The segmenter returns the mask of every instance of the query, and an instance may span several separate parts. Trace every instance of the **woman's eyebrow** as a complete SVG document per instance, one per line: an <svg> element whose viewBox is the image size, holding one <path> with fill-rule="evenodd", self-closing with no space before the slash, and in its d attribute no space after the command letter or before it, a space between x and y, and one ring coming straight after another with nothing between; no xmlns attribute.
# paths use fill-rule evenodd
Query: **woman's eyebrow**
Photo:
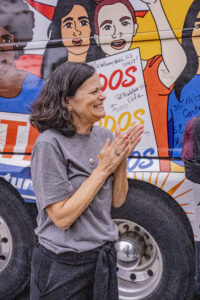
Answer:
<svg viewBox="0 0 200 300"><path fill-rule="evenodd" d="M100 27L101 27L105 24L110 23L108 24L112 24L112 21L110 20L105 20L101 23Z"/></svg>
<svg viewBox="0 0 200 300"><path fill-rule="evenodd" d="M63 20L63 24L64 23L68 21L73 21L73 18L71 17L67 17Z"/></svg>
<svg viewBox="0 0 200 300"><path fill-rule="evenodd" d="M196 18L195 22L200 22L200 18Z"/></svg>
<svg viewBox="0 0 200 300"><path fill-rule="evenodd" d="M82 16L78 17L79 22L80 21L85 19L89 20L90 19L86 16Z"/></svg>

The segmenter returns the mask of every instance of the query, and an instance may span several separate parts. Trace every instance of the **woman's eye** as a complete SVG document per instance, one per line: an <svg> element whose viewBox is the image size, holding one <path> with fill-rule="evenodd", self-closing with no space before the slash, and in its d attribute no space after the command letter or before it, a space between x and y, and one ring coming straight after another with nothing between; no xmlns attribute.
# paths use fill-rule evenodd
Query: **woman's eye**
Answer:
<svg viewBox="0 0 200 300"><path fill-rule="evenodd" d="M67 28L72 28L72 23L70 22L68 22L62 27Z"/></svg>
<svg viewBox="0 0 200 300"><path fill-rule="evenodd" d="M197 23L194 27L196 28L194 29L199 29L200 27L200 23L198 25Z"/></svg>
<svg viewBox="0 0 200 300"><path fill-rule="evenodd" d="M95 94L97 93L97 90L95 90L90 93Z"/></svg>
<svg viewBox="0 0 200 300"><path fill-rule="evenodd" d="M105 25L103 28L103 30L110 30L111 29L111 25Z"/></svg>
<svg viewBox="0 0 200 300"><path fill-rule="evenodd" d="M6 35L2 36L2 39L3 43L10 43L11 41L10 36L9 35Z"/></svg>
<svg viewBox="0 0 200 300"><path fill-rule="evenodd" d="M86 26L90 23L86 20L83 20L80 22L82 26Z"/></svg>
<svg viewBox="0 0 200 300"><path fill-rule="evenodd" d="M130 23L128 21L124 21L121 23L124 27L129 25Z"/></svg>

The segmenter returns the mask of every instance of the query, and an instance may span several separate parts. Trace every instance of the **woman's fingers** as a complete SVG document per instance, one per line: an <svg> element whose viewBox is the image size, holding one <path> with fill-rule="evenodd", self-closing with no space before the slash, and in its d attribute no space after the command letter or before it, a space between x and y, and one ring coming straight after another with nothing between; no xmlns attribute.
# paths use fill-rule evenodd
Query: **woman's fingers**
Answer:
<svg viewBox="0 0 200 300"><path fill-rule="evenodd" d="M111 145L112 150L113 148L114 153L116 152L120 154L128 145L130 141L129 140L124 134L121 133L116 137L115 138L112 144Z"/></svg>
<svg viewBox="0 0 200 300"><path fill-rule="evenodd" d="M144 125L140 124L141 125L137 125L133 126L131 131L129 135L129 139L133 140L136 136L137 138L138 132L139 134L143 133L144 127Z"/></svg>
<svg viewBox="0 0 200 300"><path fill-rule="evenodd" d="M121 132L120 127L117 123L115 131L115 137L119 136Z"/></svg>

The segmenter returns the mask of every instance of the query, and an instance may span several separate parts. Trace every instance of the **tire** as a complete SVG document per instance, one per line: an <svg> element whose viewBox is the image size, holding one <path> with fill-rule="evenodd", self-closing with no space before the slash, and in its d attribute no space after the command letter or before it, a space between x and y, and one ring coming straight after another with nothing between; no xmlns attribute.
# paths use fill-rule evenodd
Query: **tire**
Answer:
<svg viewBox="0 0 200 300"><path fill-rule="evenodd" d="M22 198L12 186L2 179L0 181L0 189L1 193L0 198L0 270L0 300L8 300L13 299L25 288L29 281L30 275L30 265L32 249L35 243L34 229L32 223L32 221L27 211L24 206Z"/></svg>
<svg viewBox="0 0 200 300"><path fill-rule="evenodd" d="M111 214L118 226L120 235L116 246L118 258L118 268L119 300L192 300L194 292L195 262L195 257L193 243L190 234L191 229L186 228L185 218L182 223L179 211L180 207L169 204L168 195L148 183L130 180L129 183L129 190L126 201L120 208L113 208Z"/></svg>

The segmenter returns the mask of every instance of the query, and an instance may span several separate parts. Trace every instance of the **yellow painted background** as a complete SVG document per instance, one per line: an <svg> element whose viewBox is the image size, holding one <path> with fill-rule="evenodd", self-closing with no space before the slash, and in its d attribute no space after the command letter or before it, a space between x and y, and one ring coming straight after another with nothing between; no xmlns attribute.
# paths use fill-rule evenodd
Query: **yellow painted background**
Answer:
<svg viewBox="0 0 200 300"><path fill-rule="evenodd" d="M146 60L158 54L161 54L161 50L159 38L156 26L150 11L142 18L137 18L138 26L138 30L136 35L133 39L132 49L139 47L142 59ZM179 39L181 41L182 30L186 14L193 1L194 0L162 0L162 5L171 26L175 34Z"/></svg>

